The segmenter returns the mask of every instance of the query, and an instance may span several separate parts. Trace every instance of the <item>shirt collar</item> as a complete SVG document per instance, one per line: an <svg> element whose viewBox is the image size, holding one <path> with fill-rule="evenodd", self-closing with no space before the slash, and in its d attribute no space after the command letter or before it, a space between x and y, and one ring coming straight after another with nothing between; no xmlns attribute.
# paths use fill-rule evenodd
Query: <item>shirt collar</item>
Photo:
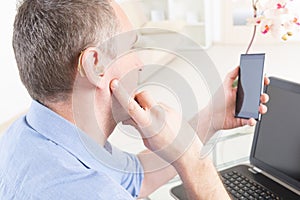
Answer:
<svg viewBox="0 0 300 200"><path fill-rule="evenodd" d="M33 101L29 110L26 116L26 119L28 123L34 130L48 139L61 146L76 157L87 166L91 168L98 168L104 165L118 169L118 163L113 160L111 154L93 140L86 134L82 132L79 128L48 108L36 101Z"/></svg>

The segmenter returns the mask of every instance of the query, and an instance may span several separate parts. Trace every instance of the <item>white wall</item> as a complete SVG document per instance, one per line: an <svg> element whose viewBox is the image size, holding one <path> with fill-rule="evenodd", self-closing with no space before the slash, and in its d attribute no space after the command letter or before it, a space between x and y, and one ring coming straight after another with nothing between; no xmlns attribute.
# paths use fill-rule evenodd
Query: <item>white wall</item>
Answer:
<svg viewBox="0 0 300 200"><path fill-rule="evenodd" d="M16 12L16 0L12 0L10 1L5 1L0 7L0 28L1 26L0 42L1 46L0 51L0 64L1 68L0 77L0 89L1 93L0 114L0 124L26 109L29 105L30 99L18 76L18 72L14 57L12 45L12 35L14 16Z"/></svg>
<svg viewBox="0 0 300 200"><path fill-rule="evenodd" d="M281 42L277 44L270 44L266 45L254 43L249 53L266 53L265 68L265 73L269 76L275 76L279 77L300 83L300 58L299 54L300 50L300 42L295 43L295 42L288 41L286 42ZM222 76L225 76L228 71L239 65L239 60L240 54L244 53L247 47L247 44L234 45L224 44L219 44L213 46L207 50L208 55L210 56L216 67Z"/></svg>

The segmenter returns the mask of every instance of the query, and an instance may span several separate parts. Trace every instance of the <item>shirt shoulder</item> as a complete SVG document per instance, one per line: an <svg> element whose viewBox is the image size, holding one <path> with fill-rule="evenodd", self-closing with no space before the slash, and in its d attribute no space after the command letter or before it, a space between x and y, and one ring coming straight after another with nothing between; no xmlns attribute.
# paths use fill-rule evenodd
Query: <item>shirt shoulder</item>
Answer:
<svg viewBox="0 0 300 200"><path fill-rule="evenodd" d="M25 118L21 118L12 125L3 136L0 141L0 157L3 158L0 162L0 193L1 199L9 199L13 197L15 199L57 199L58 197L64 199L86 199L87 195L91 199L132 199L132 197L123 187L110 177L105 174L85 166L74 156L68 153L62 147L39 134L27 126Z"/></svg>
<svg viewBox="0 0 300 200"><path fill-rule="evenodd" d="M16 199L56 199L58 195L62 199L83 199L88 195L89 199L130 199L138 194L142 178L142 175L138 176L131 173L125 173L122 175L114 176L114 172L107 170L100 170L92 168L88 166L73 154L62 146L38 133L26 122L26 118L22 117L13 124L6 132L3 136L0 141L0 199L10 199L11 195ZM124 159L127 160L127 165L134 165L139 166L139 163L134 156L117 150L114 147L113 154L121 154Z"/></svg>

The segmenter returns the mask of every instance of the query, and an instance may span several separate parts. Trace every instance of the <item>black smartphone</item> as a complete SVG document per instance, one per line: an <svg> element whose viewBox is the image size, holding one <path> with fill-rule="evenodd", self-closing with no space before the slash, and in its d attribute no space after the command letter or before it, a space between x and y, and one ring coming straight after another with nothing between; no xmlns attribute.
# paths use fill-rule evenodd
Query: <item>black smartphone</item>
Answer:
<svg viewBox="0 0 300 200"><path fill-rule="evenodd" d="M260 106L260 97L263 91L263 85L264 67L265 53L260 53L258 54L241 54L240 61L240 65L238 81L238 86L237 91L236 102L235 117L248 119L253 118L260 121L259 104Z"/></svg>

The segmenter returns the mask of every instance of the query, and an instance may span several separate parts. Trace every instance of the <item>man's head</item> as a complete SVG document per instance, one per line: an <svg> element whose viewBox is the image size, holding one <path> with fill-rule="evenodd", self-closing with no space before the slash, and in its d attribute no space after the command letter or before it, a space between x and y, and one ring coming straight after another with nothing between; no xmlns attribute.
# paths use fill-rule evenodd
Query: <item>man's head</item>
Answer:
<svg viewBox="0 0 300 200"><path fill-rule="evenodd" d="M18 9L18 12L15 18L13 38L13 46L20 75L22 81L32 98L42 102L50 102L54 103L66 100L70 98L77 72L77 64L80 53L88 47L93 46L97 46L118 33L119 24L113 8L108 0L24 0ZM109 48L101 50L109 55Z"/></svg>

